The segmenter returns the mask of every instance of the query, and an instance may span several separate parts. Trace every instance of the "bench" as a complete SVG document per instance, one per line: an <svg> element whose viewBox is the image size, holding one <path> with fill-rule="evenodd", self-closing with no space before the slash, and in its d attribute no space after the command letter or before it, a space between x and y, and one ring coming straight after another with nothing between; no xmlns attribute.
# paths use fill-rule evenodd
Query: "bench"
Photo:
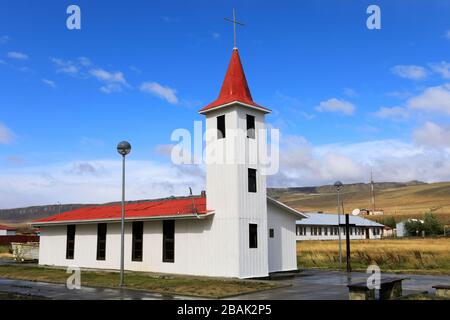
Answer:
<svg viewBox="0 0 450 320"><path fill-rule="evenodd" d="M409 278L383 278L380 280L379 299L384 300L394 299L402 296L402 281ZM369 288L366 282L361 282L357 283L353 283L346 286L349 288L349 300L375 300L375 288Z"/></svg>
<svg viewBox="0 0 450 320"><path fill-rule="evenodd" d="M434 294L438 297L450 298L450 285L438 285L431 287L434 288L436 290L436 294Z"/></svg>

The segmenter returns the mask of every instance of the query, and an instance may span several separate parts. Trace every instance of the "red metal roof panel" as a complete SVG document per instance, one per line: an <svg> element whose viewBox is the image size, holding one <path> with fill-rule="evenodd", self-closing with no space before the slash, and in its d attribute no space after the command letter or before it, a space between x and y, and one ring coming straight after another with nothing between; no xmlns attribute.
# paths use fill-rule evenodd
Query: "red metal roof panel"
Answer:
<svg viewBox="0 0 450 320"><path fill-rule="evenodd" d="M125 207L125 219L136 218L146 218L164 216L175 216L190 215L194 214L203 215L210 212L206 210L206 197L185 197L187 198L164 199L148 201L136 203L128 203ZM99 206L83 208L51 216L33 221L34 224L39 223L52 223L68 221L78 221L107 220L121 219L121 204L114 205Z"/></svg>

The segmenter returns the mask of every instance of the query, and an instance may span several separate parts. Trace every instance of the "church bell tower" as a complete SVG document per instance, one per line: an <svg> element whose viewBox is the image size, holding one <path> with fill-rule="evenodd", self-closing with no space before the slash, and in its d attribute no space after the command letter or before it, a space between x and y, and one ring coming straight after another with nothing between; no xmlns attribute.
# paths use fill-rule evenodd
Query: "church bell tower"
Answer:
<svg viewBox="0 0 450 320"><path fill-rule="evenodd" d="M264 277L268 275L268 240L266 178L262 171L259 154L266 151L265 116L270 110L255 103L252 98L239 55L238 49L234 47L228 68L218 97L215 101L203 108L198 112L206 117L206 184L207 208L215 212L211 228L212 238L216 244L217 256L221 260L217 268L223 268L220 273L239 278Z"/></svg>

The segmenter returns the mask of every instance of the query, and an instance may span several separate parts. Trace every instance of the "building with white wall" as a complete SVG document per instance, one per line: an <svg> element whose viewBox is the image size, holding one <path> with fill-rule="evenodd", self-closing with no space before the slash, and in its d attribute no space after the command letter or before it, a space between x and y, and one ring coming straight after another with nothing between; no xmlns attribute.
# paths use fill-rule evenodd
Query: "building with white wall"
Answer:
<svg viewBox="0 0 450 320"><path fill-rule="evenodd" d="M0 225L0 236L12 236L16 235L17 230L18 229L13 227L2 225Z"/></svg>
<svg viewBox="0 0 450 320"><path fill-rule="evenodd" d="M346 235L344 223L345 223L345 216L341 214L341 229L339 227L337 214L321 213L311 213L305 213L307 218L296 222L296 238L298 241L307 240L339 240L339 230L341 233L341 238L345 238ZM350 215L349 220L350 226L350 239L361 239L381 239L383 231L384 225L378 223L358 216Z"/></svg>
<svg viewBox="0 0 450 320"><path fill-rule="evenodd" d="M424 220L414 219L415 218L411 219L404 220L398 223L396 223L396 237L404 237L411 236L406 228L406 223L411 222L415 222L423 224L424 222ZM417 235L419 234L414 234Z"/></svg>
<svg viewBox="0 0 450 320"><path fill-rule="evenodd" d="M234 47L231 59L219 96L216 100L199 111L206 119L206 194L194 197L171 198L127 204L125 216L125 269L129 270L194 275L243 278L266 277L270 272L297 270L295 222L305 217L302 213L268 197L266 191L266 178L259 151L266 151L265 116L272 111L255 103L252 98L239 56L238 50ZM39 261L40 265L65 266L77 266L87 268L118 269L120 265L120 225L121 210L120 205L83 208L35 221L32 225L40 227L40 244Z"/></svg>

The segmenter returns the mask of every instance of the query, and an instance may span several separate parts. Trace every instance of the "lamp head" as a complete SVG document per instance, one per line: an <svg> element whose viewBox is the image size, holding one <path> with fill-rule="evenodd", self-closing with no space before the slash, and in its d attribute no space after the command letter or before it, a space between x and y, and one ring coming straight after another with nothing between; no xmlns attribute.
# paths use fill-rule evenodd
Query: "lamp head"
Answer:
<svg viewBox="0 0 450 320"><path fill-rule="evenodd" d="M126 141L121 141L117 146L117 150L120 155L125 156L130 153L131 149L131 147L130 143Z"/></svg>
<svg viewBox="0 0 450 320"><path fill-rule="evenodd" d="M341 181L336 181L334 185L337 190L339 191L342 187L343 185Z"/></svg>

